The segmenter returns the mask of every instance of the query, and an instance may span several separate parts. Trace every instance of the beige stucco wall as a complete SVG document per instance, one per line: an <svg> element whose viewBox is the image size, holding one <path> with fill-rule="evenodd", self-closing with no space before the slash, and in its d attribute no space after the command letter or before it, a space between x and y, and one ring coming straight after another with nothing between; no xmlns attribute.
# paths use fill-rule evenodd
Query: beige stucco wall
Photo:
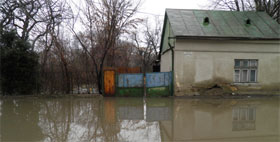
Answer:
<svg viewBox="0 0 280 142"><path fill-rule="evenodd" d="M170 49L169 51L168 51L163 55L161 57L161 64L160 68L161 67L160 71L163 72L167 72L172 71L172 54Z"/></svg>
<svg viewBox="0 0 280 142"><path fill-rule="evenodd" d="M195 86L212 82L223 82L233 84L234 66L234 59L258 59L258 64L257 83L245 84L234 84L245 91L256 90L264 90L279 91L280 85L280 41L243 41L237 40L233 41L221 40L189 40L177 39L174 51L175 51L175 55L174 59L175 65L174 67L175 95L179 96L184 95L191 95L196 94L196 90L193 89ZM161 57L161 71L171 71L171 50Z"/></svg>

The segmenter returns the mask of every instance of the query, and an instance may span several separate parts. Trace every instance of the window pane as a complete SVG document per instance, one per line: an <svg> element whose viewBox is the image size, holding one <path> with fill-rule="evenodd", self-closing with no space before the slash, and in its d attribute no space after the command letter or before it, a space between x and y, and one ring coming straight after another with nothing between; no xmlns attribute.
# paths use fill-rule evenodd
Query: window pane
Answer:
<svg viewBox="0 0 280 142"><path fill-rule="evenodd" d="M248 60L244 60L243 62L243 66L246 67L250 66L249 65L249 61Z"/></svg>
<svg viewBox="0 0 280 142"><path fill-rule="evenodd" d="M255 108L249 108L249 120L255 120Z"/></svg>
<svg viewBox="0 0 280 142"><path fill-rule="evenodd" d="M239 108L233 108L233 120L238 120L239 118Z"/></svg>
<svg viewBox="0 0 280 142"><path fill-rule="evenodd" d="M235 67L240 67L240 60L235 60Z"/></svg>
<svg viewBox="0 0 280 142"><path fill-rule="evenodd" d="M240 82L240 70L235 70L234 78L235 76L234 81L236 82Z"/></svg>
<svg viewBox="0 0 280 142"><path fill-rule="evenodd" d="M239 112L239 118L240 116L239 120L246 120L247 112L245 108L241 108Z"/></svg>
<svg viewBox="0 0 280 142"><path fill-rule="evenodd" d="M242 70L241 79L242 82L248 82L248 70Z"/></svg>
<svg viewBox="0 0 280 142"><path fill-rule="evenodd" d="M256 60L251 60L250 63L251 68L252 67L256 67Z"/></svg>
<svg viewBox="0 0 280 142"><path fill-rule="evenodd" d="M256 82L256 70L251 70L250 73L250 82Z"/></svg>

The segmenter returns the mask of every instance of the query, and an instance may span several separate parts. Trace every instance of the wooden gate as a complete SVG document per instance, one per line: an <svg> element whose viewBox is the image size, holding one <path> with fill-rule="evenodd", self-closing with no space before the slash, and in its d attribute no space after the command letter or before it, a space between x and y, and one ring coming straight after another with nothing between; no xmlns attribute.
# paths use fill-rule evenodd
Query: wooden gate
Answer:
<svg viewBox="0 0 280 142"><path fill-rule="evenodd" d="M105 70L104 73L104 94L107 96L114 96L115 92L115 71L113 70Z"/></svg>

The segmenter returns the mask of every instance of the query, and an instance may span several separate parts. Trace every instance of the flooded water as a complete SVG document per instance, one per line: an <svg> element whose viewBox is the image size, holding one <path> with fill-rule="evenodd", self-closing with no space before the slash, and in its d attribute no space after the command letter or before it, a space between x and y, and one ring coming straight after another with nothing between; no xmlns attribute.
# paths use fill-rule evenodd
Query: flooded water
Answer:
<svg viewBox="0 0 280 142"><path fill-rule="evenodd" d="M146 99L138 98L77 98L37 99L32 98L19 99L7 98L0 100L0 123L1 121L0 138L1 141L42 141L47 142L51 141L58 142L62 142L71 141L75 142L84 141L104 141L108 142L113 141L119 141L124 142L131 141L148 142L167 141L226 142L280 142L280 98L240 99L184 99L162 98L150 98Z"/></svg>

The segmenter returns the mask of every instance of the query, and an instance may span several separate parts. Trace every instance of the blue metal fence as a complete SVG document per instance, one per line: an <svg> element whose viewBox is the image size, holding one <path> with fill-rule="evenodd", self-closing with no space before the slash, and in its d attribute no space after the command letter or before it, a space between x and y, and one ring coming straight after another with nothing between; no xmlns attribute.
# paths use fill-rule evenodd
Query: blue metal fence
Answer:
<svg viewBox="0 0 280 142"><path fill-rule="evenodd" d="M121 87L143 87L144 83L143 84L143 79L144 75L141 73L138 73L134 74L119 74L118 77L118 85L116 86Z"/></svg>
<svg viewBox="0 0 280 142"><path fill-rule="evenodd" d="M146 73L146 87L150 88L151 87L160 87L167 86L171 85L171 74L172 76L171 72L157 72L155 73Z"/></svg>
<svg viewBox="0 0 280 142"><path fill-rule="evenodd" d="M172 72L157 72L155 73L147 73L146 76L146 95L149 96L170 96L172 93L172 88L171 90L172 84Z"/></svg>
<svg viewBox="0 0 280 142"><path fill-rule="evenodd" d="M117 91L116 96L139 96L144 96L144 74L140 73L134 73L132 74L119 74L117 78Z"/></svg>
<svg viewBox="0 0 280 142"><path fill-rule="evenodd" d="M146 95L149 96L170 96L171 94L172 77L172 73L170 72L158 72L154 73L146 73L146 79L144 84L144 74L142 73L122 74L118 74L117 77L117 92L116 96L144 96L144 89L146 86Z"/></svg>

